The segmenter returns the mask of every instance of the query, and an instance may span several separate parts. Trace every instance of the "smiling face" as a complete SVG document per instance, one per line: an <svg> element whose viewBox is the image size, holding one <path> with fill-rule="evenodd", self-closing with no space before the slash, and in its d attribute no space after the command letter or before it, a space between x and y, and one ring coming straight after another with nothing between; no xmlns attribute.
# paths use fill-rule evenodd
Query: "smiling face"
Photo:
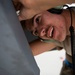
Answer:
<svg viewBox="0 0 75 75"><path fill-rule="evenodd" d="M47 11L46 11L44 12L43 12L35 16L34 19L27 20L25 26L26 24L26 29L30 30L33 34L34 35L38 36L43 39L53 39L61 42L62 40L63 42L67 34L66 33L66 24L64 16L56 14L53 14Z"/></svg>

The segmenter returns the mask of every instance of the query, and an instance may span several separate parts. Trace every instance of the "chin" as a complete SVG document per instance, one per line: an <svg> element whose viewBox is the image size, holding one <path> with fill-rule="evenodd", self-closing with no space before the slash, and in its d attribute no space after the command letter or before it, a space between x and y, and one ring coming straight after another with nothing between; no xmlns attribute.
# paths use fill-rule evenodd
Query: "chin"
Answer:
<svg viewBox="0 0 75 75"><path fill-rule="evenodd" d="M66 38L66 36L63 36L59 38L58 41L63 42Z"/></svg>

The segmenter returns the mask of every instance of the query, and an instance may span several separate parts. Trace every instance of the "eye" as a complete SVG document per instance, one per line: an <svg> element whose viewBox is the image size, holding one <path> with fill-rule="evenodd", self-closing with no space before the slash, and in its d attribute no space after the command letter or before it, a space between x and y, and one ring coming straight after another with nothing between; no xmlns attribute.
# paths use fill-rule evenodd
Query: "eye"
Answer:
<svg viewBox="0 0 75 75"><path fill-rule="evenodd" d="M36 20L37 24L39 21L39 17L37 17Z"/></svg>
<svg viewBox="0 0 75 75"><path fill-rule="evenodd" d="M38 23L38 25L41 19L41 17L39 15L36 19L36 23Z"/></svg>
<svg viewBox="0 0 75 75"><path fill-rule="evenodd" d="M38 31L36 30L31 32L34 36L38 36Z"/></svg>

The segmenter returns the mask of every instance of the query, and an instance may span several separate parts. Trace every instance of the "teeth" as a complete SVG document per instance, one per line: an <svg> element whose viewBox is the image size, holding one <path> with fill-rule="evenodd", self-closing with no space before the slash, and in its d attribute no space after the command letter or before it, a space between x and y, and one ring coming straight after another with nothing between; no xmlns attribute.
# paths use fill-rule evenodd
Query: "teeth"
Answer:
<svg viewBox="0 0 75 75"><path fill-rule="evenodd" d="M50 33L50 38L52 36L53 28L52 26Z"/></svg>

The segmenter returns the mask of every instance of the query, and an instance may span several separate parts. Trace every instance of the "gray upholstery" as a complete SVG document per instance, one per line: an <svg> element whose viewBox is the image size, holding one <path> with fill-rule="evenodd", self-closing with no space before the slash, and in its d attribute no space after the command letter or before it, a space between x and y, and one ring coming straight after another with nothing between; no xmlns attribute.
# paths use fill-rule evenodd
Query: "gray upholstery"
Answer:
<svg viewBox="0 0 75 75"><path fill-rule="evenodd" d="M0 0L0 75L39 75L39 69L32 54L27 41L26 36L25 36L21 26L18 20L18 18L15 11L14 7L11 0Z"/></svg>

